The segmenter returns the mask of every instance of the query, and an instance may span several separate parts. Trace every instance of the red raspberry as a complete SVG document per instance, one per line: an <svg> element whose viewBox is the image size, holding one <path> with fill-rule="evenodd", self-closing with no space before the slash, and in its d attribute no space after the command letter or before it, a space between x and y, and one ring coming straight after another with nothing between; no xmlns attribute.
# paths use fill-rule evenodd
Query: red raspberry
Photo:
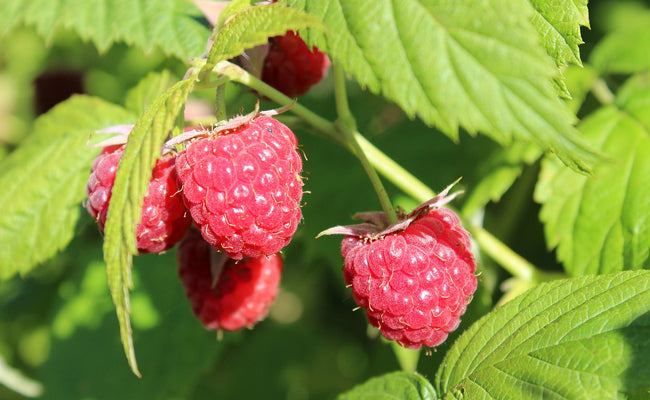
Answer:
<svg viewBox="0 0 650 400"><path fill-rule="evenodd" d="M312 86L319 82L326 75L330 62L328 56L314 47L312 52L305 42L294 31L288 31L285 35L269 38L269 48L262 69L262 80L279 91L290 97L302 95Z"/></svg>
<svg viewBox="0 0 650 400"><path fill-rule="evenodd" d="M264 318L277 295L283 264L280 255L264 256L237 261L227 258L209 246L196 230L192 229L179 246L177 255L179 264L179 275L192 306L193 312L207 329L235 331L245 327L250 327ZM215 262L226 262L221 265L221 273L217 276L212 276L215 269Z"/></svg>
<svg viewBox="0 0 650 400"><path fill-rule="evenodd" d="M144 198L141 220L136 229L138 252L143 253L160 253L170 248L184 236L191 222L190 218L183 203L179 184L176 177L175 166L175 156L168 155L158 159L153 169L146 196ZM124 151L124 146L107 146L94 161L86 189L88 199L85 205L89 213L97 222L102 233L105 225L108 209L119 161Z"/></svg>
<svg viewBox="0 0 650 400"><path fill-rule="evenodd" d="M457 328L477 285L475 260L470 250L470 239L454 212L446 208L436 208L427 203L409 215L407 219L376 233L366 223L362 226L334 227L323 234L358 232L347 236L342 243L342 254L345 260L344 277L347 284L351 286L354 299L358 305L366 310L368 321L386 337L408 348L419 348L423 345L433 347L445 341L449 333ZM383 218L383 213L367 213L361 216L372 224Z"/></svg>
<svg viewBox="0 0 650 400"><path fill-rule="evenodd" d="M177 172L182 184L183 197L195 223L200 229L205 240L217 249L226 252L229 257L237 260L247 257L257 257L276 253L289 243L301 218L300 202L302 197L301 158L296 149L297 141L294 135L285 125L266 115L258 114L248 121L213 133L211 137L193 142L177 158Z"/></svg>

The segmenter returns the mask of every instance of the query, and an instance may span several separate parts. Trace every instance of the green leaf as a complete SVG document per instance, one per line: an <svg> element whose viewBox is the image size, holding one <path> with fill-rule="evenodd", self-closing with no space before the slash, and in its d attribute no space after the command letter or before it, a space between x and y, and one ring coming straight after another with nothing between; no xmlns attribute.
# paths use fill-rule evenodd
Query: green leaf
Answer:
<svg viewBox="0 0 650 400"><path fill-rule="evenodd" d="M558 67L574 63L582 66L580 56L579 45L583 43L580 30L581 26L589 27L589 13L586 0L530 0L536 11L532 18L533 25L542 37L542 43L548 53L555 61Z"/></svg>
<svg viewBox="0 0 650 400"><path fill-rule="evenodd" d="M132 286L131 276L132 256L137 253L136 242L136 226L140 219L143 201L154 164L161 154L161 147L193 87L196 77L196 75L177 83L157 98L138 120L130 135L117 171L105 228L104 251L110 290L115 305L119 323L122 341L129 364L136 375L140 376L136 362L130 321L129 290Z"/></svg>
<svg viewBox="0 0 650 400"><path fill-rule="evenodd" d="M267 43L269 37L281 35L290 30L312 27L319 27L323 25L311 16L301 11L289 8L281 4L270 4L246 8L230 16L223 27L215 33L214 41L208 53L206 63L201 71L209 71L219 62L240 55L244 50Z"/></svg>
<svg viewBox="0 0 650 400"><path fill-rule="evenodd" d="M193 17L199 15L197 9L186 0L152 0L142 1L120 0L113 1L99 0L13 0L0 2L0 37L21 22L35 26L36 30L41 36L50 39L58 26L74 30L84 39L89 40L102 52L106 50L117 40L141 47L146 52L150 52L157 46L167 54L184 59L202 54L210 31Z"/></svg>
<svg viewBox="0 0 650 400"><path fill-rule="evenodd" d="M314 2L291 0L292 6L307 11L323 21L328 29L328 36L312 32L309 37L313 43L339 61L363 85L395 102L410 116L417 116L430 125L434 125L456 140L460 126L472 134L480 131L505 145L515 140L531 141L544 150L555 152L567 165L579 170L587 170L593 155L574 127L575 117L557 97L553 84L558 70L539 42L540 38L530 21L535 12L528 2L507 0L487 1L462 0L453 2L410 0L399 2L380 0Z"/></svg>
<svg viewBox="0 0 650 400"><path fill-rule="evenodd" d="M349 391L338 396L337 400L391 400L395 399L406 400L435 400L437 397L434 389L428 380L422 376L416 373L398 372L394 372L373 378Z"/></svg>
<svg viewBox="0 0 650 400"><path fill-rule="evenodd" d="M223 26L228 18L232 16L238 12L245 10L251 6L251 0L231 0L224 8L219 14L219 16L215 25L215 29L220 30Z"/></svg>
<svg viewBox="0 0 650 400"><path fill-rule="evenodd" d="M603 108L583 121L580 128L587 137L611 159L596 164L592 177L581 176L566 169L553 160L545 160L534 198L543 205L539 216L545 224L545 231L548 247L557 247L558 259L563 262L568 272L573 275L613 272L623 269L650 268L650 186L646 183L650 173L650 120L647 116L650 112L650 88L644 78L629 82L628 88L645 81L645 89L633 89L623 105L620 96L617 100L622 110L612 106Z"/></svg>
<svg viewBox="0 0 650 400"><path fill-rule="evenodd" d="M132 111L138 115L140 115L152 104L154 100L166 90L173 85L176 81L169 71L165 70L161 72L151 72L134 87L126 93L125 102L125 106L128 110Z"/></svg>
<svg viewBox="0 0 650 400"><path fill-rule="evenodd" d="M565 83L564 67L571 64L583 65L580 56L579 45L583 43L581 36L580 27L585 26L589 27L589 14L587 6L587 0L530 0L537 12L533 15L531 22L542 38L542 44L547 52L554 60L558 68L558 74L554 79L558 93L562 97L570 99L571 95Z"/></svg>
<svg viewBox="0 0 650 400"><path fill-rule="evenodd" d="M650 388L650 366L647 362L650 353L650 271L629 271L610 275L581 277L539 285L482 318L460 337L448 353L436 376L437 391L447 399L584 399L627 398L624 394Z"/></svg>
<svg viewBox="0 0 650 400"><path fill-rule="evenodd" d="M85 188L93 160L100 150L87 147L87 141L93 131L111 125L126 123L133 120L134 116L119 107L96 98L76 96L59 105L37 120L30 136L0 164L0 184L3 189L0 193L0 241L3 249L0 253L0 279L7 279L17 273L24 275L68 245L74 234L74 228L82 212L81 205L85 197Z"/></svg>
<svg viewBox="0 0 650 400"><path fill-rule="evenodd" d="M619 74L626 74L650 70L650 29L650 9L637 3L619 2L613 2L606 10L607 19L611 19L608 29L612 29L595 46L590 56L589 61L594 67L602 73Z"/></svg>

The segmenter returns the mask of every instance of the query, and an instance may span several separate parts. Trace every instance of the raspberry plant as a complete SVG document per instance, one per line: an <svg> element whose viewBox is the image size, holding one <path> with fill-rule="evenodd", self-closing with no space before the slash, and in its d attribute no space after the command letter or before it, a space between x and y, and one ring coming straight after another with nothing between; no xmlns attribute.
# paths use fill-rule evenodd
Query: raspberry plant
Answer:
<svg viewBox="0 0 650 400"><path fill-rule="evenodd" d="M650 190L646 180L650 175L650 8L640 2L504 0L323 1L288 0L280 2L155 0L145 2L14 0L0 4L0 279L0 397L5 398L226 398L585 399L650 397ZM152 171L164 153L178 154L179 193L193 225L182 249L171 248L162 254L138 254L137 235ZM314 87L284 95L261 72L270 39L286 35L300 39L332 60L325 78ZM102 143L124 143L107 210L103 237L84 208L92 168ZM234 132L259 129L248 115L273 120L270 135L283 131L285 144L267 164L264 135L255 133L238 143ZM189 157L203 144L223 138L237 143L209 147L228 161L236 186L218 184L227 177L210 157ZM264 281L281 287L248 297L248 264L275 264ZM222 317L239 301L248 305L239 324L201 326L205 315ZM183 284L194 257L186 252L192 239L200 250L202 285ZM251 227L269 215L269 201L287 217L260 235L251 235ZM258 191L254 181L269 172L276 190ZM50 85L60 75L85 92L69 97L73 88ZM219 299L207 313L194 313L205 298ZM238 234L254 237L244 251L233 244ZM216 221L226 222L219 237L207 229ZM321 232L346 234L344 242L331 237L314 238ZM366 223L350 228L355 213ZM451 193L442 189L462 176ZM220 290L235 280L241 289Z"/></svg>

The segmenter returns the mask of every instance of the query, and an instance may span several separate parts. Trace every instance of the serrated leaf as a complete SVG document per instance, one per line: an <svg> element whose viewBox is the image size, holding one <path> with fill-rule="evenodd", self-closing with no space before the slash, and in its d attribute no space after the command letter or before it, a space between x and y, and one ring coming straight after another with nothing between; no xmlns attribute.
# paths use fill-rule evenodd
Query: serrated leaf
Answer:
<svg viewBox="0 0 650 400"><path fill-rule="evenodd" d="M437 399L436 392L428 380L422 376L416 373L398 372L394 372L373 378L349 391L338 396L337 400L391 400L395 399L406 400L433 400Z"/></svg>
<svg viewBox="0 0 650 400"><path fill-rule="evenodd" d="M269 37L281 35L290 30L312 27L319 27L323 25L316 19L301 11L289 8L281 4L269 4L261 6L249 7L230 16L225 25L215 33L214 41L208 53L206 63L201 71L209 71L219 62L240 55L244 50L267 43Z"/></svg>
<svg viewBox="0 0 650 400"><path fill-rule="evenodd" d="M563 262L568 272L573 275L613 272L623 269L650 268L650 188L646 182L650 173L650 120L646 117L650 112L650 88L646 83L634 100L622 105L623 111L611 106L602 109L585 119L580 127L581 131L611 159L597 164L592 177L581 176L567 170L553 160L545 160L534 198L543 205L539 216L543 222L548 246L557 248L558 259Z"/></svg>
<svg viewBox="0 0 650 400"><path fill-rule="evenodd" d="M140 115L152 104L155 99L176 82L169 71L165 70L161 72L151 72L134 87L127 92L125 98L125 106L128 110L132 111L138 115Z"/></svg>
<svg viewBox="0 0 650 400"><path fill-rule="evenodd" d="M580 30L581 26L589 27L589 13L586 0L530 0L536 11L532 18L532 22L542 38L542 43L548 53L555 61L558 67L574 63L582 66L580 56L579 45L583 43Z"/></svg>
<svg viewBox="0 0 650 400"><path fill-rule="evenodd" d="M565 78L563 74L564 68L569 64L583 65L580 56L579 45L583 43L580 30L581 26L589 27L589 14L587 6L587 0L530 0L536 11L531 20L532 24L536 28L542 39L542 44L547 52L554 60L558 68L558 74L554 80L559 96L570 99L571 95L565 82Z"/></svg>
<svg viewBox="0 0 650 400"><path fill-rule="evenodd" d="M530 22L535 11L527 1L498 0L488 1L463 0L452 2L413 0L398 2L379 0L316 2L292 0L290 4L321 19L328 29L328 36L312 32L309 36L312 43L339 61L363 85L395 102L410 116L417 116L430 125L434 125L456 140L460 126L471 133L481 132L504 144L508 144L515 140L532 141L546 151L553 151L572 168L586 171L593 155L573 126L575 117L557 97L552 80L557 74L557 68L539 43L539 36Z"/></svg>
<svg viewBox="0 0 650 400"><path fill-rule="evenodd" d="M118 167L105 227L104 254L107 269L109 288L116 307L122 341L129 364L136 375L140 376L135 357L130 319L129 290L132 286L131 276L132 256L137 254L136 241L136 225L140 219L143 201L154 164L161 154L161 147L193 87L196 80L196 75L177 83L158 97L138 120L130 135Z"/></svg>
<svg viewBox="0 0 650 400"><path fill-rule="evenodd" d="M436 376L437 392L446 399L497 399L501 400L538 399L604 399L625 398L626 393L650 387L650 368L647 362L650 352L650 271L629 271L610 275L573 278L539 285L482 318L460 337L448 353Z"/></svg>
<svg viewBox="0 0 650 400"><path fill-rule="evenodd" d="M34 25L37 32L45 38L50 39L58 26L74 30L84 39L89 40L101 51L107 50L114 42L121 41L141 47L146 52L150 52L157 46L167 54L184 59L202 54L209 34L209 29L194 18L199 12L186 0L149 0L145 1L117 0L112 1L104 0L13 0L0 2L0 37L22 21L28 25Z"/></svg>
<svg viewBox="0 0 650 400"><path fill-rule="evenodd" d="M219 15L217 22L214 24L216 29L220 30L223 26L228 18L239 12L244 10L251 6L251 0L233 0L229 1L225 7Z"/></svg>
<svg viewBox="0 0 650 400"><path fill-rule="evenodd" d="M122 108L96 98L81 96L75 96L57 106L37 120L30 136L0 164L0 184L3 189L0 193L0 242L2 246L0 253L0 279L7 279L17 273L24 275L68 245L74 234L74 229L82 210L80 206L85 198L85 188L92 162L99 150L87 147L87 140L93 131L107 126L133 121L134 116Z"/></svg>

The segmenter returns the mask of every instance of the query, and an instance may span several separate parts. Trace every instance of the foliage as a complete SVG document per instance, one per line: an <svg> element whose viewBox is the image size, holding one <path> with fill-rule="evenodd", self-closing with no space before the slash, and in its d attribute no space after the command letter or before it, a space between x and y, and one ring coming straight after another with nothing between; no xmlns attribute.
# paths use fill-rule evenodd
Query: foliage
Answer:
<svg viewBox="0 0 650 400"><path fill-rule="evenodd" d="M0 310L0 398L242 398L437 399L648 398L650 343L650 120L650 9L642 2L503 0L313 1L287 0L271 4L234 0L218 15L201 13L218 9L216 1L18 0L0 3ZM162 255L136 255L135 232L147 183L162 144L186 125L216 123L215 91L231 113L288 105L293 102L232 62L234 57L288 30L298 30L304 40L330 55L336 71L278 117L295 131L305 155L306 196L301 226L284 253L283 289L268 318L249 332L227 333L219 342L194 319L176 274L175 250ZM459 177L466 193L454 202L473 237L479 266L479 288L457 331L430 356L408 353L381 340L354 307L341 275L339 242L333 238L313 239L317 232L336 224L348 224L352 214L388 206L372 174L374 168L383 178L390 203L410 209ZM97 150L95 130L134 123L117 175L103 239L83 209L86 181ZM69 97L68 87L47 86L47 77L64 75L80 82L84 93ZM44 94L63 93L56 106L38 115Z"/></svg>

